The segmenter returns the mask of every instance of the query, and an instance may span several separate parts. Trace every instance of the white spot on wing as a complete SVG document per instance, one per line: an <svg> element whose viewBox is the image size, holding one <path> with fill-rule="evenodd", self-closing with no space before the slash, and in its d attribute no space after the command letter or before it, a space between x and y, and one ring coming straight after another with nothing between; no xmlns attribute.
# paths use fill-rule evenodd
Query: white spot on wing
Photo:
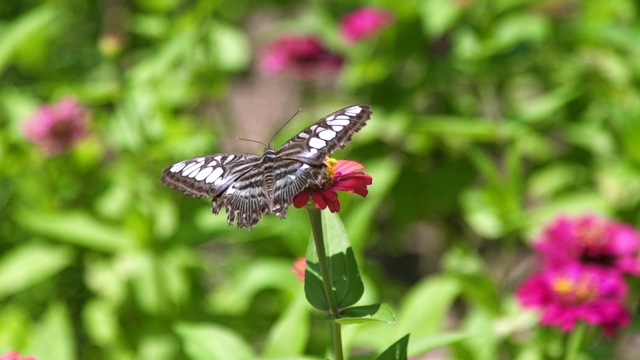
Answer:
<svg viewBox="0 0 640 360"><path fill-rule="evenodd" d="M168 171L175 173L175 172L179 172L181 170L186 166L186 163L184 162L180 162L175 164L170 168L170 170Z"/></svg>
<svg viewBox="0 0 640 360"><path fill-rule="evenodd" d="M324 130L318 134L319 138L323 139L324 140L330 140L334 138L335 138L336 134L334 131L330 130Z"/></svg>
<svg viewBox="0 0 640 360"><path fill-rule="evenodd" d="M200 158L196 158L195 161L200 162L204 162L205 160L205 158L203 157L198 157Z"/></svg>
<svg viewBox="0 0 640 360"><path fill-rule="evenodd" d="M220 155L216 156L215 155L214 160L215 160L219 163L221 162L222 156Z"/></svg>
<svg viewBox="0 0 640 360"><path fill-rule="evenodd" d="M203 164L195 162L193 163L191 163L184 168L182 174L184 176L188 176L188 174L192 172L194 169L198 168Z"/></svg>
<svg viewBox="0 0 640 360"><path fill-rule="evenodd" d="M359 114L362 110L363 109L359 106L354 106L345 110L345 113L348 115L355 116Z"/></svg>
<svg viewBox="0 0 640 360"><path fill-rule="evenodd" d="M317 138L314 137L309 140L309 145L313 148L319 149L324 147L325 145L326 147L326 143L324 140Z"/></svg>
<svg viewBox="0 0 640 360"><path fill-rule="evenodd" d="M314 148L311 148L309 149L310 153L314 154L318 153L318 150Z"/></svg>
<svg viewBox="0 0 640 360"><path fill-rule="evenodd" d="M334 125L345 126L349 124L350 122L349 120L341 119L335 119L337 120L327 121L328 126L329 125L334 126Z"/></svg>
<svg viewBox="0 0 640 360"><path fill-rule="evenodd" d="M340 115L336 116L336 119L339 120L349 120L350 118L349 116L345 115Z"/></svg>
<svg viewBox="0 0 640 360"><path fill-rule="evenodd" d="M332 116L329 116L325 119L328 120L333 120L335 117L335 115L330 115Z"/></svg>
<svg viewBox="0 0 640 360"><path fill-rule="evenodd" d="M339 126L335 125L337 126L332 126L332 129L337 132L341 131L344 127L345 126Z"/></svg>
<svg viewBox="0 0 640 360"><path fill-rule="evenodd" d="M195 176L195 180L200 181L201 181L211 174L214 169L211 167L207 167L198 172L199 173Z"/></svg>
<svg viewBox="0 0 640 360"><path fill-rule="evenodd" d="M235 157L236 156L232 154L230 155L224 160L223 164L227 164L232 161Z"/></svg>
<svg viewBox="0 0 640 360"><path fill-rule="evenodd" d="M214 169L210 175L208 175L205 181L207 183L211 183L217 180L224 172L224 170L220 167L218 167Z"/></svg>
<svg viewBox="0 0 640 360"><path fill-rule="evenodd" d="M298 136L302 138L307 138L310 136L306 133L302 132L303 133L299 133Z"/></svg>

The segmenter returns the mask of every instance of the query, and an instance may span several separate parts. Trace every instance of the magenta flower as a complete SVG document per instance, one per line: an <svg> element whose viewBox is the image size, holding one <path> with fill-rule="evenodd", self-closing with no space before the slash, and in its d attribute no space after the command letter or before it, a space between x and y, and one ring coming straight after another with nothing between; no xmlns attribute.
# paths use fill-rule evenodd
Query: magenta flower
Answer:
<svg viewBox="0 0 640 360"><path fill-rule="evenodd" d="M264 73L268 75L274 75L287 72L302 79L307 79L316 77L324 73L333 72L340 70L343 64L343 60L342 56L330 52L318 38L311 36L297 35L299 36L283 36L271 44L263 53L259 65L259 69Z"/></svg>
<svg viewBox="0 0 640 360"><path fill-rule="evenodd" d="M351 193L355 193L363 197L368 196L368 191L367 186L372 184L372 177L368 174L359 171L364 169L363 165L351 160L338 160L331 158L327 158L326 162L327 168L328 179L322 188L317 188L307 189L296 195L293 200L293 203L296 208L301 208L305 206L311 197L313 198L316 208L323 210L328 207L331 212L338 212L340 209L340 204L336 191L345 191Z"/></svg>
<svg viewBox="0 0 640 360"><path fill-rule="evenodd" d="M593 215L587 215L575 219L561 217L547 227L539 240L534 245L535 249L541 254L545 264L554 267L576 261L586 264L593 264L615 269L622 272L636 275L640 274L640 261L637 255L640 248L640 237L635 229L625 224Z"/></svg>
<svg viewBox="0 0 640 360"><path fill-rule="evenodd" d="M54 156L67 151L72 148L74 144L87 135L87 124L89 116L89 111L81 105L74 99L70 97L66 97L53 104L41 106L33 117L24 125L23 130L26 137L41 148L42 151L49 156Z"/></svg>
<svg viewBox="0 0 640 360"><path fill-rule="evenodd" d="M15 351L10 351L6 353L1 355L0 356L0 360L36 360L36 358L31 356L22 357Z"/></svg>
<svg viewBox="0 0 640 360"><path fill-rule="evenodd" d="M372 7L364 7L345 15L341 20L340 25L340 30L342 38L349 43L354 43L364 38L373 36L385 28L389 27L394 21L392 14L388 11Z"/></svg>
<svg viewBox="0 0 640 360"><path fill-rule="evenodd" d="M585 266L578 263L573 263L561 269L548 269L531 276L521 285L517 292L518 301L526 307L542 310L541 324L560 328L563 332L570 332L578 321L583 321L592 326L601 326L606 334L613 335L617 329L627 326L630 322L630 316L624 307L624 299L627 289L622 277L619 273L594 266Z"/></svg>

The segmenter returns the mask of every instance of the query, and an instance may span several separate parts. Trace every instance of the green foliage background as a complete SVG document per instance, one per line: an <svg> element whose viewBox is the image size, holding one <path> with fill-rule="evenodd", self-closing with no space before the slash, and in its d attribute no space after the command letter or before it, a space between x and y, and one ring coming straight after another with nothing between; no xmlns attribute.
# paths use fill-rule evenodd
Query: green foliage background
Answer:
<svg viewBox="0 0 640 360"><path fill-rule="evenodd" d="M370 1L365 4L384 7L395 13L395 24L375 38L350 47L339 41L339 18L366 2L225 1L145 0L69 1L4 0L0 6L0 351L13 349L47 359L179 359L322 358L327 342L326 326L304 301L302 286L289 271L295 257L304 256L310 232L305 212L291 208L285 221L268 216L251 232L226 227L224 216L211 216L207 201L186 198L159 183L160 170L173 162L200 154L238 150L245 145L226 140L236 135L265 141L277 126L264 133L234 134L238 118L233 109L247 104L237 90L238 84L253 84L262 78L254 70L259 51L280 33L312 33L346 56L346 66L335 83L321 85L287 80L297 100L270 95L285 106L279 125L300 106L306 109L273 141L276 145L322 115L354 103L371 103L375 115L339 156L363 162L375 180L366 199L344 196L341 214L362 268L366 289L364 303L383 301L394 304L398 325L352 325L345 328L345 345L355 353L380 352L410 331L410 354L416 355L464 333L472 336L449 347L452 359L538 358L554 338L531 339L521 335L537 321L516 307L512 290L528 272L526 243L545 222L560 213L597 212L637 225L640 196L640 30L637 4L629 0ZM92 109L91 135L68 154L47 158L22 135L21 127L39 106L66 95L73 95ZM585 357L614 356L625 346L623 336L592 345ZM256 31L255 20L267 16L267 30ZM254 103L244 114L266 112Z"/></svg>

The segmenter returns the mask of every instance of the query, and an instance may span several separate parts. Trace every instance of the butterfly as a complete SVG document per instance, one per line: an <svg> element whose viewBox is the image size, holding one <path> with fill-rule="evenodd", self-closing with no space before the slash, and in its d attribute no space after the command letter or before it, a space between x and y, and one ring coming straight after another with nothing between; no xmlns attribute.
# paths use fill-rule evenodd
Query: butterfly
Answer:
<svg viewBox="0 0 640 360"><path fill-rule="evenodd" d="M164 169L160 180L167 186L181 191L185 194L197 198L208 197L212 198L211 211L217 215L224 206L226 210L228 226L237 221L238 228L251 228L260 221L262 214L275 214L284 220L288 208L297 194L309 187L321 187L327 180L325 159L339 148L343 148L353 135L362 128L370 117L372 112L369 105L354 105L339 110L324 117L286 142L277 150L270 144L265 147L263 155L244 153L225 153L201 156L179 162Z"/></svg>

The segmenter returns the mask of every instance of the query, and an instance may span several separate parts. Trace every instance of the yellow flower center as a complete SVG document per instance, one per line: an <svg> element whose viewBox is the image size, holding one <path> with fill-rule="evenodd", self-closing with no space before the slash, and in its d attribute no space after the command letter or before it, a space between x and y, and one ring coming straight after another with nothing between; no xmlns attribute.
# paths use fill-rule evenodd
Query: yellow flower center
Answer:
<svg viewBox="0 0 640 360"><path fill-rule="evenodd" d="M333 181L333 178L335 174L335 168L338 162L339 161L334 158L330 157L326 157L325 162L326 167L327 165L327 170L328 180L329 182Z"/></svg>
<svg viewBox="0 0 640 360"><path fill-rule="evenodd" d="M568 277L559 277L554 279L551 286L553 290L560 298L566 302L575 304L578 303L587 303L597 298L598 292L597 286L590 276L583 276L576 280Z"/></svg>

